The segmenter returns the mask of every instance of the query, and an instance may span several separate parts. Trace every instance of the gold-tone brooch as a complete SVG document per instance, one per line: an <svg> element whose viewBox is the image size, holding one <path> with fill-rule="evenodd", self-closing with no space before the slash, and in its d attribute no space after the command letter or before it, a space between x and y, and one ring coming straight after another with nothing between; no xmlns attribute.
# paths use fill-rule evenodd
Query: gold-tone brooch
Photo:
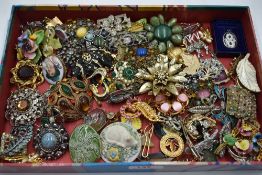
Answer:
<svg viewBox="0 0 262 175"><path fill-rule="evenodd" d="M156 112L150 105L145 102L138 101L138 102L133 103L132 106L139 111L140 111L145 118L152 122L156 122L160 120L159 117Z"/></svg>
<svg viewBox="0 0 262 175"><path fill-rule="evenodd" d="M72 78L70 79L64 79L51 87L50 89L50 93L48 97L48 105L50 105L57 106L60 111L63 111L63 115L65 120L68 121L76 120L82 118L86 115L90 108L90 98L88 95L88 87L86 83L83 81L75 79L77 78Z"/></svg>
<svg viewBox="0 0 262 175"><path fill-rule="evenodd" d="M182 71L182 64L170 63L168 61L168 56L159 54L161 55L158 55L158 59L159 61L152 67L147 68L147 70L141 69L139 69L137 75L136 73L136 77L140 79L145 81L145 83L140 87L139 92L139 93L143 94L141 93L149 92L150 96L152 93L155 97L157 95L162 91L164 91L164 93L169 95L173 94L174 95L179 95L178 88L183 86L181 83L188 81L186 80L188 79L178 73Z"/></svg>
<svg viewBox="0 0 262 175"><path fill-rule="evenodd" d="M43 74L42 76L41 70L38 65L37 65L30 60L22 60L18 62L15 67L11 69L12 77L10 80L10 82L16 85L20 88L21 87L26 87L37 88L35 87L42 83L43 83L44 79Z"/></svg>
<svg viewBox="0 0 262 175"><path fill-rule="evenodd" d="M176 47L168 49L167 53L168 57L170 60L170 62L178 63L180 64L184 64L185 67L184 68L179 74L180 75L193 75L197 72L201 65L200 66L200 62L197 56L193 54L186 53L186 49L184 48L179 47Z"/></svg>
<svg viewBox="0 0 262 175"><path fill-rule="evenodd" d="M185 123L186 123L185 128L189 135L195 140L199 139L204 138L204 134L209 135L209 131L213 129L216 125L216 120L213 119L207 116L206 116L199 114L195 114L191 116L186 118ZM198 128L202 128L200 132L198 129Z"/></svg>
<svg viewBox="0 0 262 175"><path fill-rule="evenodd" d="M167 134L161 138L160 143L160 148L161 150L166 156L176 158L174 157L178 157L183 153L184 149L184 142L182 138L177 134L173 133L169 133L171 134Z"/></svg>

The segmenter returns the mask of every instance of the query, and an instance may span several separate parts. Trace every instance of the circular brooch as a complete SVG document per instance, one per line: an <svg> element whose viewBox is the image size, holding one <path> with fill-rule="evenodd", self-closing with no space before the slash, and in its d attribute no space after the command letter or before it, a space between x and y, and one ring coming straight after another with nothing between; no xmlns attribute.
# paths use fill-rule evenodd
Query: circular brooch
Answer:
<svg viewBox="0 0 262 175"><path fill-rule="evenodd" d="M54 160L60 158L66 151L68 147L68 144L69 136L66 130L62 126L55 123L51 123L49 124L45 124L40 128L38 129L34 138L34 147L36 151L40 156L41 157L47 160Z"/></svg>
<svg viewBox="0 0 262 175"><path fill-rule="evenodd" d="M182 138L177 134L173 133L169 133L162 137L160 141L160 148L163 153L169 157L176 157L180 156L183 152L184 148L184 142Z"/></svg>
<svg viewBox="0 0 262 175"><path fill-rule="evenodd" d="M33 124L36 120L36 118L38 118L42 116L44 111L45 106L47 105L47 101L45 97L41 95L38 91L30 88L25 88L27 89L20 89L13 92L10 96L7 101L7 106L5 116L8 119L10 119L12 125L29 125Z"/></svg>
<svg viewBox="0 0 262 175"><path fill-rule="evenodd" d="M93 128L86 124L84 124L75 128L70 138L69 143L69 149L72 161L76 163L77 163L95 162L99 157L100 159L100 137L97 133Z"/></svg>
<svg viewBox="0 0 262 175"><path fill-rule="evenodd" d="M106 162L131 162L135 160L138 156L141 150L141 140L139 135L137 131L133 127L128 124L126 124L121 122L117 122L109 125L105 128L102 131L100 135L101 137L102 142L101 149L101 153L102 159Z"/></svg>
<svg viewBox="0 0 262 175"><path fill-rule="evenodd" d="M56 84L56 82L61 81L65 73L65 71L64 66L61 60L56 56L50 56L46 58L45 58L43 62L42 63L42 70L45 80L50 84Z"/></svg>
<svg viewBox="0 0 262 175"><path fill-rule="evenodd" d="M118 62L114 67L114 73L113 71L112 75L115 81L116 86L118 89L122 89L134 83L135 81L137 70L126 62Z"/></svg>
<svg viewBox="0 0 262 175"><path fill-rule="evenodd" d="M22 60L18 62L15 67L11 69L12 77L10 80L11 83L15 84L19 87L25 87L36 88L36 86L44 82L44 78L38 65L36 65L33 61L29 60Z"/></svg>

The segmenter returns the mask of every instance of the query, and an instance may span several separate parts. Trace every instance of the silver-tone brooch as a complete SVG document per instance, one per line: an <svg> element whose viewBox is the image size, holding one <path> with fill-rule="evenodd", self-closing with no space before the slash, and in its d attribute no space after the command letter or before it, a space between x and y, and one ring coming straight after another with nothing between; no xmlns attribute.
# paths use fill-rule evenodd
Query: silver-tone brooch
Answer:
<svg viewBox="0 0 262 175"><path fill-rule="evenodd" d="M237 47L238 41L236 36L233 32L229 31L228 30L225 34L224 32L223 38L223 42L224 46L228 48L233 49Z"/></svg>
<svg viewBox="0 0 262 175"><path fill-rule="evenodd" d="M13 92L10 96L7 101L7 106L5 114L5 117L9 120L10 120L11 124L15 126L22 125L32 125L36 120L38 118L42 116L46 105L47 105L47 101L46 97L40 94L37 90L29 88L25 88L27 89L20 89Z"/></svg>
<svg viewBox="0 0 262 175"><path fill-rule="evenodd" d="M67 132L64 127L53 122L54 123L47 123L38 128L34 138L34 147L39 155L41 157L47 160L54 160L60 158L66 151L68 147L69 137L68 133Z"/></svg>

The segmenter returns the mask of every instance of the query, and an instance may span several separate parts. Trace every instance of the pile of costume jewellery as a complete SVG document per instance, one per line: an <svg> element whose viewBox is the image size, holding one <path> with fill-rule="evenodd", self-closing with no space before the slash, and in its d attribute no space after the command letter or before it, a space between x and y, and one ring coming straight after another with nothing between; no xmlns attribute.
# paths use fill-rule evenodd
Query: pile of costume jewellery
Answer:
<svg viewBox="0 0 262 175"><path fill-rule="evenodd" d="M64 154L70 153L72 162L79 163L100 161L111 162L153 161L215 161L224 157L228 160L245 161L257 160L262 161L262 137L260 131L260 126L256 118L256 93L260 92L256 77L256 71L254 67L249 61L250 54L242 55L232 60L231 66L227 70L216 56L212 50L212 37L209 29L198 23L190 24L178 22L176 18L172 18L168 21L161 15L135 21L123 14L115 16L111 15L105 18L94 21L90 19L69 20L63 23L56 17L52 19L46 18L42 21L29 22L21 27L22 33L18 38L17 48L17 63L11 70L12 77L10 81L15 87L8 98L5 116L10 122L12 128L10 132L2 133L0 155L2 160L12 162L38 162L49 161L62 158Z"/></svg>

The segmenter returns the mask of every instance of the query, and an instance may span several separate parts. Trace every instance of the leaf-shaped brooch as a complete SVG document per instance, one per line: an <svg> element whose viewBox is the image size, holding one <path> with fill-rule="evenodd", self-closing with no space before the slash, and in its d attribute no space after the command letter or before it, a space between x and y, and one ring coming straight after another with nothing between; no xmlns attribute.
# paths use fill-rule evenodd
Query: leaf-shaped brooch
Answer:
<svg viewBox="0 0 262 175"><path fill-rule="evenodd" d="M182 53L181 56L183 60L184 65L186 66L183 70L183 71L178 74L182 75L186 75L184 74L192 75L196 73L200 67L200 62L197 56L195 55L188 54Z"/></svg>
<svg viewBox="0 0 262 175"><path fill-rule="evenodd" d="M236 69L237 74L238 78L242 85L248 89L249 90L255 92L260 92L260 89L258 85L256 75L256 71L253 65L249 62L248 57L249 59L250 55L248 52L245 57L240 61L239 62Z"/></svg>

